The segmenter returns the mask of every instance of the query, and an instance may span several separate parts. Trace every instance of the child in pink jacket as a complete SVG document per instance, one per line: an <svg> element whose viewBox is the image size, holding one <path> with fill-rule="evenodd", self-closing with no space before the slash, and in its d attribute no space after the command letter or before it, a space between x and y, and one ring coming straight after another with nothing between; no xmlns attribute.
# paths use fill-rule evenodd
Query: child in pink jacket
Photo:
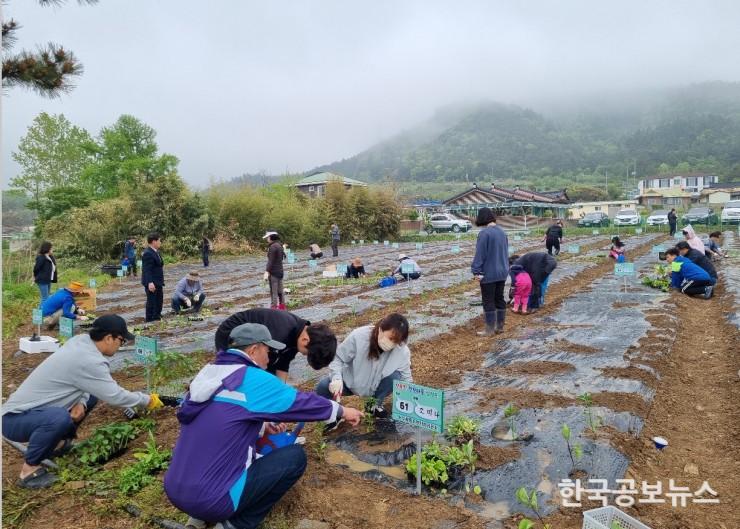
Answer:
<svg viewBox="0 0 740 529"><path fill-rule="evenodd" d="M532 290L532 280L530 276L521 265L514 264L510 268L511 285L509 297L513 299L513 304L512 311L516 313L521 305L521 314L529 314L528 309L528 299Z"/></svg>

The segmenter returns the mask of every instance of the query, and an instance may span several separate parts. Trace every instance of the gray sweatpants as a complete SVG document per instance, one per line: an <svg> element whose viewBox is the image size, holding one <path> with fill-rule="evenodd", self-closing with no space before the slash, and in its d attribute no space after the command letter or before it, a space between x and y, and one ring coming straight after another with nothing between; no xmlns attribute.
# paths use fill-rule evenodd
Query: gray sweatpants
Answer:
<svg viewBox="0 0 740 529"><path fill-rule="evenodd" d="M284 304L283 282L282 278L277 278L276 276L270 275L269 281L271 298L271 305L274 309L280 304Z"/></svg>

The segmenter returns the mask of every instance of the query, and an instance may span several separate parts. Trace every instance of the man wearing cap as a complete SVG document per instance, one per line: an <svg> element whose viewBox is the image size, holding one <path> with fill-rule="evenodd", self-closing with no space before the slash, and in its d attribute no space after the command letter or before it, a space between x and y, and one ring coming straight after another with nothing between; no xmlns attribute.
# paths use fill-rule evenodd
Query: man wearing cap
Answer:
<svg viewBox="0 0 740 529"><path fill-rule="evenodd" d="M273 231L269 231L262 237L268 241L267 262L263 278L269 283L271 298L271 308L282 310L287 309L284 302L283 279L284 275L283 262L285 255L278 233Z"/></svg>
<svg viewBox="0 0 740 529"><path fill-rule="evenodd" d="M192 307L194 313L199 313L202 305L205 299L205 294L203 290L201 280L198 272L193 271L189 273L177 283L175 291L171 300L172 310L177 314L185 307L189 309Z"/></svg>
<svg viewBox="0 0 740 529"><path fill-rule="evenodd" d="M235 313L222 322L215 333L215 348L217 352L226 351L229 347L229 337L233 329L245 323L257 323L266 326L272 337L286 346L280 352L273 349L269 350L269 362L266 370L286 382L288 376L289 366L298 353L305 355L308 363L313 369L318 370L328 366L334 358L337 346L336 336L326 324L314 324L290 312L264 308L255 308Z"/></svg>
<svg viewBox="0 0 740 529"><path fill-rule="evenodd" d="M315 421L333 421L341 417L356 427L363 414L359 410L344 407L315 393L301 392L287 385L264 369L268 366L270 349L282 349L285 345L273 340L268 329L261 324L247 323L234 328L230 333L231 348L218 354L214 363L206 365L191 382L190 389L177 415L181 426L171 463L164 479L164 487L168 497L175 506L192 517L189 524L200 528L206 523L216 523L215 529L237 529L256 528L274 505L305 472L306 456L302 446L296 444L277 449L257 459L256 441L264 432L271 434L280 431L270 422Z"/></svg>
<svg viewBox="0 0 740 529"><path fill-rule="evenodd" d="M72 281L64 288L60 289L44 301L41 306L44 325L50 330L58 326L60 318L63 316L70 319L87 320L84 310L76 306L75 297L83 293L83 286L80 282Z"/></svg>
<svg viewBox="0 0 740 529"><path fill-rule="evenodd" d="M421 274L421 269L418 263L404 254L399 254L398 258L399 264L394 270L391 275L395 276L395 275L399 274L403 276L406 280L415 280L420 278ZM402 269L404 265L409 265L413 268L413 272L409 273L402 273Z"/></svg>
<svg viewBox="0 0 740 529"><path fill-rule="evenodd" d="M150 410L163 406L157 395L128 391L120 387L111 376L108 356L112 357L125 342L135 337L129 333L124 319L117 315L106 315L95 319L88 334L81 334L70 339L56 352L45 359L21 384L2 406L2 425L3 435L13 441L29 443L17 485L27 488L42 488L51 485L57 478L40 465L43 460L60 455L71 448L71 442L81 421L90 413L99 399L117 407L145 407ZM57 449L60 442L65 442L61 448Z"/></svg>

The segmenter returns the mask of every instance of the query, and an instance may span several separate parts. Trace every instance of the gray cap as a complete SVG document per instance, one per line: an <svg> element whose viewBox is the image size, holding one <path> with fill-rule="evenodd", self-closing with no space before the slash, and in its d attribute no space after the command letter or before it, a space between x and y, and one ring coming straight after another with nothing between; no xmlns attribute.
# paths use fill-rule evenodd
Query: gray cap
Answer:
<svg viewBox="0 0 740 529"><path fill-rule="evenodd" d="M262 343L273 349L280 350L284 349L286 345L278 341L272 339L269 329L265 325L254 323L245 323L234 328L229 335L230 346L237 347L246 346L258 343Z"/></svg>

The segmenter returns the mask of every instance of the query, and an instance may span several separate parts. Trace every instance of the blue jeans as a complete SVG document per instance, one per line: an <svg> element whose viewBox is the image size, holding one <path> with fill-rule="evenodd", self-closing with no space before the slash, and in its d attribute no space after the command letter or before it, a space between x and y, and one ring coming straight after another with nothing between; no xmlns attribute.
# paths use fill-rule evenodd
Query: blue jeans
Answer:
<svg viewBox="0 0 740 529"><path fill-rule="evenodd" d="M254 461L247 470L247 476L245 486L235 513L223 525L228 528L232 527L236 529L250 529L257 528L272 508L293 485L298 481L305 471L307 463L305 452L301 445L291 445L276 450Z"/></svg>
<svg viewBox="0 0 740 529"><path fill-rule="evenodd" d="M24 458L28 465L37 466L45 459L49 459L60 441L74 438L78 427L80 423L74 423L68 410L61 407L51 407L28 410L20 413L9 413L2 416L2 425L3 435L12 441L29 443ZM98 399L90 395L84 420L94 408Z"/></svg>
<svg viewBox="0 0 740 529"><path fill-rule="evenodd" d="M399 371L395 371L388 376L382 379L372 396L376 399L378 407L380 406L388 395L393 391L393 381L401 379L401 374ZM326 377L320 381L316 387L315 392L319 395L329 399L334 398L329 390L329 385L331 381L331 377ZM348 396L356 394L345 384L343 388L343 395ZM370 395L362 395L364 398Z"/></svg>
<svg viewBox="0 0 740 529"><path fill-rule="evenodd" d="M37 285L39 289L40 293L41 301L40 305L49 297L50 293L51 284L49 283L38 283Z"/></svg>
<svg viewBox="0 0 740 529"><path fill-rule="evenodd" d="M541 284L537 285L533 284L533 288L529 298L529 308L539 308L543 306L546 292L548 288L550 276L549 273L542 282Z"/></svg>

